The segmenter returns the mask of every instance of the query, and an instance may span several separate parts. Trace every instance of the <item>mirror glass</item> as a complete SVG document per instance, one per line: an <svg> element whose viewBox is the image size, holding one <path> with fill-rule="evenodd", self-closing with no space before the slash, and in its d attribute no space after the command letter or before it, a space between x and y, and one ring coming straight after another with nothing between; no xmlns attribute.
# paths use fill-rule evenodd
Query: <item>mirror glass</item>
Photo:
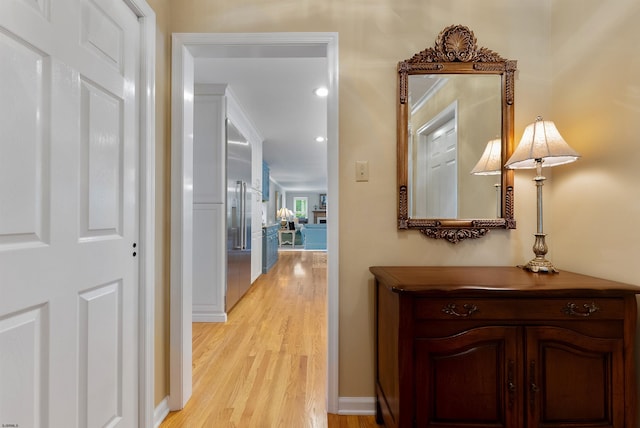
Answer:
<svg viewBox="0 0 640 428"><path fill-rule="evenodd" d="M455 243L464 239L484 236L492 228L516 228L513 213L513 172L502 168L513 149L513 90L516 61L505 60L489 49L477 47L475 36L468 28L461 26L449 26L440 33L433 48L429 48L398 64L398 182L399 186L398 229L418 229L429 237L446 239Z"/></svg>
<svg viewBox="0 0 640 428"><path fill-rule="evenodd" d="M410 218L501 218L500 170L493 174L472 173L490 140L501 139L501 78L497 75L424 74L409 76L408 101L409 105L408 134L409 181L408 186Z"/></svg>

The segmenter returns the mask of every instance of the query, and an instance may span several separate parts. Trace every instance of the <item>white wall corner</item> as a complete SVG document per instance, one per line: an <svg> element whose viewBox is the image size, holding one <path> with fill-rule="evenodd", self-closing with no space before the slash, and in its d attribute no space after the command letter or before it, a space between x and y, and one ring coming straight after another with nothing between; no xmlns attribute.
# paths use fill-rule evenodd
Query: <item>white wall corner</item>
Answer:
<svg viewBox="0 0 640 428"><path fill-rule="evenodd" d="M158 428L170 412L168 401L168 397L165 397L158 405L155 409L153 416L154 424L154 428Z"/></svg>
<svg viewBox="0 0 640 428"><path fill-rule="evenodd" d="M339 397L338 401L339 403L338 415L375 415L375 405L376 401L375 397Z"/></svg>

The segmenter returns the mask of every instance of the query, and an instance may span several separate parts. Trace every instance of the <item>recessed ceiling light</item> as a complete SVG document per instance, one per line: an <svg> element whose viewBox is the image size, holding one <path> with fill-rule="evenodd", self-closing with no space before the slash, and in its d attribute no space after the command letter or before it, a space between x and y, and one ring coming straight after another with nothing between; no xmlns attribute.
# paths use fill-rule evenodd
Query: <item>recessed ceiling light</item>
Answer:
<svg viewBox="0 0 640 428"><path fill-rule="evenodd" d="M315 95L319 97L326 97L328 94L328 89L325 87L319 87L314 90Z"/></svg>
<svg viewBox="0 0 640 428"><path fill-rule="evenodd" d="M315 141L318 142L323 142L327 140L324 137L320 136L319 136L315 138Z"/></svg>

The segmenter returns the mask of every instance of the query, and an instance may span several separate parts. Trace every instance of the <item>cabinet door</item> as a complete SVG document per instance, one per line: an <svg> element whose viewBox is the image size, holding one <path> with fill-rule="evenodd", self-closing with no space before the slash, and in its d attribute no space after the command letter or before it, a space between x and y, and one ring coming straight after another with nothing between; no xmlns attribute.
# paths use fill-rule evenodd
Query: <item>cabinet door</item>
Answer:
<svg viewBox="0 0 640 428"><path fill-rule="evenodd" d="M527 387L526 407L529 420L528 427L562 428L583 427L624 427L624 391L623 338L608 339L591 337L571 330L554 327L531 327L526 329L527 356L525 372Z"/></svg>
<svg viewBox="0 0 640 428"><path fill-rule="evenodd" d="M439 338L421 338L416 340L415 385L414 411L417 427L504 427L513 428L522 426L522 391L518 381L523 357L522 352L522 331L519 327L499 326L490 326L471 329L449 337Z"/></svg>

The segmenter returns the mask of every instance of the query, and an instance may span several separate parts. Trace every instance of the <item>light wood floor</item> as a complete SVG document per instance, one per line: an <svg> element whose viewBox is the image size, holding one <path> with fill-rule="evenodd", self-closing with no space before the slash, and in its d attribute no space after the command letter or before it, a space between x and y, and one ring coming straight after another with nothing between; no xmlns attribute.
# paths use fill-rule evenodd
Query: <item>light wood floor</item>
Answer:
<svg viewBox="0 0 640 428"><path fill-rule="evenodd" d="M248 293L230 313L228 323L193 323L193 394L183 411L170 413L159 428L185 427L240 428L368 428L377 427L373 416L348 416L326 415L326 284L326 252L287 251L279 253L279 260L269 273L261 276Z"/></svg>

